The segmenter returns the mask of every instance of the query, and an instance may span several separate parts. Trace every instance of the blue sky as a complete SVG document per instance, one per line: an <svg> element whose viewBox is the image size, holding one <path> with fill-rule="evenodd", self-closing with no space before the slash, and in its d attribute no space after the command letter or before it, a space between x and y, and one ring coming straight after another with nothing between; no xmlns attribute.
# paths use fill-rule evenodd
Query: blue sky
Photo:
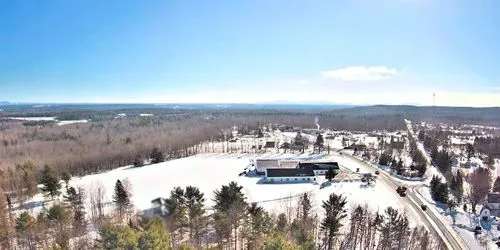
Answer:
<svg viewBox="0 0 500 250"><path fill-rule="evenodd" d="M351 103L355 104L398 103L432 104L432 93L436 93L437 105L500 106L500 2L495 0L409 0L269 1L146 1L107 0L63 1L42 1L0 1L0 100L13 101L56 102L262 102L281 101Z"/></svg>

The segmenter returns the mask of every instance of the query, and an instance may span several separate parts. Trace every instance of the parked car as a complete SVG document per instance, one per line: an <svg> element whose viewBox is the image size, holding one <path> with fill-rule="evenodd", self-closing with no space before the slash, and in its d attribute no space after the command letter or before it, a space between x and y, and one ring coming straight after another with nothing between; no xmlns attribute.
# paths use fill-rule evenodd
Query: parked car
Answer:
<svg viewBox="0 0 500 250"><path fill-rule="evenodd" d="M396 190L396 191L401 197L405 197L406 195L407 187L403 186L399 186Z"/></svg>
<svg viewBox="0 0 500 250"><path fill-rule="evenodd" d="M481 226L476 226L474 231L475 235L478 235L482 233L482 229Z"/></svg>
<svg viewBox="0 0 500 250"><path fill-rule="evenodd" d="M332 183L328 181L327 182L323 182L320 186L320 189L327 187L332 185Z"/></svg>
<svg viewBox="0 0 500 250"><path fill-rule="evenodd" d="M425 211L427 210L427 206L424 204L422 204L421 207L422 210Z"/></svg>
<svg viewBox="0 0 500 250"><path fill-rule="evenodd" d="M375 172L376 175L379 175L380 173L377 169Z"/></svg>

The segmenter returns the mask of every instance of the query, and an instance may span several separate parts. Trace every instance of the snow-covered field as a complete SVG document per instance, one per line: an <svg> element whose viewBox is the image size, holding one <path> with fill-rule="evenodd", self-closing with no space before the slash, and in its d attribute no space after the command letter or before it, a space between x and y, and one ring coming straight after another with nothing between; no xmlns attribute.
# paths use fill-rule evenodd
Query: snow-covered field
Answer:
<svg viewBox="0 0 500 250"><path fill-rule="evenodd" d="M57 125L61 126L66 125L80 123L86 123L89 121L87 120L64 120L66 121L61 121L57 122Z"/></svg>
<svg viewBox="0 0 500 250"><path fill-rule="evenodd" d="M365 203L374 210L383 210L389 206L404 210L405 206L401 204L395 192L384 185L377 184L373 187L366 187L359 182L351 182L335 183L331 186L322 189L312 183L290 184L258 184L260 178L254 177L237 176L255 156L242 156L227 154L205 154L137 168L124 167L104 173L71 179L70 185L75 187L79 186L89 190L98 185L103 185L106 190L106 200L110 203L115 182L119 179L127 179L132 185L132 202L138 210L146 210L151 208L151 200L160 197L168 197L171 190L177 186L184 187L190 185L197 186L205 193L207 207L213 206L213 192L231 181L235 181L244 187L243 191L247 197L249 202L258 202L269 211L276 212L283 212L283 204L289 202L296 204L296 196L306 192L312 192L317 210L321 210L321 201L326 200L330 193L345 194L351 206L358 204L364 205ZM339 165L347 166L351 169L356 168L356 162L348 160L338 156ZM282 155L286 158L290 158L290 155ZM408 215L411 217L411 210Z"/></svg>
<svg viewBox="0 0 500 250"><path fill-rule="evenodd" d="M53 121L57 118L55 117L8 117L8 119L18 120L31 121Z"/></svg>

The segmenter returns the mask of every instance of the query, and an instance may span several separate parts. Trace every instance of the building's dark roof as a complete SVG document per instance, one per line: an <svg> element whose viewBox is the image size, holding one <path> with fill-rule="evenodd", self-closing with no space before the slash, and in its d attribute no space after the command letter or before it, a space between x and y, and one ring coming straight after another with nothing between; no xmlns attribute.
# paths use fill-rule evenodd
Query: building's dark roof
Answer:
<svg viewBox="0 0 500 250"><path fill-rule="evenodd" d="M487 199L489 204L490 203L500 203L500 193L489 193Z"/></svg>
<svg viewBox="0 0 500 250"><path fill-rule="evenodd" d="M275 146L275 142L273 141L267 141L265 145L263 146L266 148L274 148Z"/></svg>
<svg viewBox="0 0 500 250"><path fill-rule="evenodd" d="M492 208L487 204L488 205L483 206L481 210L481 211L485 209L487 209L491 212L490 213L491 216L500 217L500 209L496 209Z"/></svg>
<svg viewBox="0 0 500 250"><path fill-rule="evenodd" d="M297 168L269 168L268 167L266 176L269 177L310 177L315 176L312 168L301 169Z"/></svg>
<svg viewBox="0 0 500 250"><path fill-rule="evenodd" d="M310 168L314 170L327 170L330 168L335 169L333 170L339 169L339 166L337 162L308 162L304 163L299 163L299 168L304 169L308 169Z"/></svg>

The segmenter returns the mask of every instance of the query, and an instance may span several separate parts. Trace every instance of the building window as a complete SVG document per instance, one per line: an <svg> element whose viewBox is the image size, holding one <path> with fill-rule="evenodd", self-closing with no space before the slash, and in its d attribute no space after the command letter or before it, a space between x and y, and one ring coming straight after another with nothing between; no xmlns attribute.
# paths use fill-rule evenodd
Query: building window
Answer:
<svg viewBox="0 0 500 250"><path fill-rule="evenodd" d="M289 181L289 178L286 178L286 181Z"/></svg>
<svg viewBox="0 0 500 250"><path fill-rule="evenodd" d="M306 178L303 178L303 180L306 180Z"/></svg>
<svg viewBox="0 0 500 250"><path fill-rule="evenodd" d="M297 181L297 178L295 178L295 181Z"/></svg>

